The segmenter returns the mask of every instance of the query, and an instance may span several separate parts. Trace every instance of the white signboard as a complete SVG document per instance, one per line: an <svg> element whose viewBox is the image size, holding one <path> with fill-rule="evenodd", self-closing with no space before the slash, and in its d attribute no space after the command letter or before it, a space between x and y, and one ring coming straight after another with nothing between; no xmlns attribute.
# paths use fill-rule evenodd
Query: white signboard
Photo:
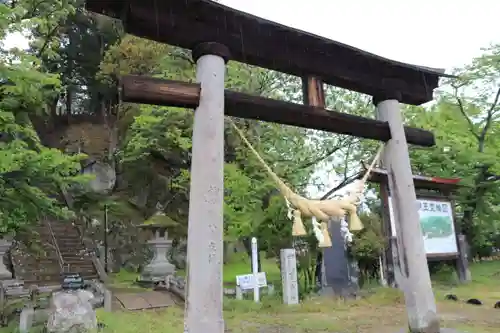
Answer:
<svg viewBox="0 0 500 333"><path fill-rule="evenodd" d="M244 275L240 275L236 276L236 280L237 286L238 286L243 290L253 289L254 287L254 275L252 274L246 274ZM258 286L261 287L266 287L267 285L267 281L265 272L261 272L257 273Z"/></svg>
<svg viewBox="0 0 500 333"><path fill-rule="evenodd" d="M427 254L459 253L458 251L451 203L447 201L424 199L417 199L417 204L420 220L420 225L424 239L425 249ZM392 233L395 237L398 224L395 218L392 204L392 200L389 196L389 207Z"/></svg>

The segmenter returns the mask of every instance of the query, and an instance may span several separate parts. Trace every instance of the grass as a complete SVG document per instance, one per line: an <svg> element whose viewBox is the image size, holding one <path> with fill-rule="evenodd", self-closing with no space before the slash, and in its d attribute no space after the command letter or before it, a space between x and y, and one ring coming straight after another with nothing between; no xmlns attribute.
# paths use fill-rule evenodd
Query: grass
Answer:
<svg viewBox="0 0 500 333"><path fill-rule="evenodd" d="M264 296L261 303L257 304L250 301L224 300L224 316L227 332L270 333L362 333L397 332L406 325L406 311L403 295L397 290L379 287L372 290L371 295L360 300L352 301L345 301L329 298L313 297L296 306L284 306L278 297ZM493 304L500 299L500 261L471 265L473 282L466 285L455 285L453 275L449 272L440 272L433 283L442 327L449 327L470 333L498 333L500 325L500 310L493 309ZM164 310L131 312L118 311L110 314L98 309L98 319L106 325L102 333L166 333L183 332L183 308L172 307ZM250 267L243 262L236 262L224 268L224 280L231 283L236 275L248 273ZM124 286L129 282L135 280L135 274L122 273L115 275L116 285ZM275 264L267 259L263 264L263 270L270 270L268 280L279 275ZM484 302L483 306L468 305L463 302L469 298L478 298ZM452 293L460 298L460 302L444 301L444 295ZM12 332L12 330L0 330L0 333Z"/></svg>
<svg viewBox="0 0 500 333"><path fill-rule="evenodd" d="M223 281L225 285L236 285L236 276L238 275L251 274L250 261L247 255L243 254L244 255L236 255L231 258L231 262L224 266L223 277ZM112 281L109 286L116 289L122 289L129 288L133 289L137 288L134 283L139 275L123 270L118 273L111 274ZM281 280L281 275L275 259L266 259L261 260L262 271L266 272L267 281L269 282ZM177 270L177 276L185 276L185 270ZM266 258L263 254L261 258Z"/></svg>
<svg viewBox="0 0 500 333"><path fill-rule="evenodd" d="M361 333L396 332L406 326L407 315L403 295L397 290L385 288L375 288L370 296L360 300L348 301L317 297L311 298L296 306L284 306L279 298L263 298L262 303L256 304L251 301L239 301L232 299L224 299L224 316L227 332L270 333L331 333L336 332L351 333ZM500 261L471 264L473 281L466 285L456 285L456 279L451 271L445 271L438 273L433 284L442 327L448 327L471 333L497 333L500 326L500 310L493 309L493 304L500 299ZM99 319L107 325L103 333L130 333L140 331L150 333L181 332L183 328L183 308L170 308L165 310L155 311L105 313L98 311ZM238 260L224 267L224 279L225 283L234 282L236 275L249 273L248 261ZM274 261L266 260L261 263L269 281L279 278L279 271ZM470 298L477 298L484 302L483 306L466 305L464 301ZM456 302L444 301L445 295L451 293L457 295L461 301Z"/></svg>
<svg viewBox="0 0 500 333"><path fill-rule="evenodd" d="M236 284L236 276L238 275L251 274L251 264L248 257L245 253L244 255L232 258L231 263L224 266L223 276L223 280L225 284ZM277 265L276 259L267 259L261 259L261 271L266 272L267 281L279 281L281 278L281 274L278 266ZM261 255L262 258L265 258L265 255Z"/></svg>
<svg viewBox="0 0 500 333"><path fill-rule="evenodd" d="M277 299L268 299L257 305L250 301L244 301L226 300L224 315L227 332L270 333L321 333L332 332L355 333L396 332L406 325L406 314L402 295L394 290L381 290L370 297L362 300L347 302L322 298L312 298L297 306L283 306ZM98 312L99 319L107 325L104 332L109 333L124 333L141 332L156 333L181 332L183 328L183 310L176 307L161 311L145 311L134 313L123 312L111 313ZM443 327L449 327L463 330L470 333L496 333L500 324L498 317L498 312L492 309L476 308L462 304L449 304L441 302L438 307L442 318L441 323Z"/></svg>

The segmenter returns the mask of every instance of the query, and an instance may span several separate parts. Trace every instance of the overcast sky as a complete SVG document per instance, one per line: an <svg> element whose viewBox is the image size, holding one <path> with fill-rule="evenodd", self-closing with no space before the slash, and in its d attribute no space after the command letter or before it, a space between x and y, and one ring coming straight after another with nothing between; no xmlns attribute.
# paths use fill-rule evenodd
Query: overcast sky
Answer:
<svg viewBox="0 0 500 333"><path fill-rule="evenodd" d="M481 54L481 48L500 41L500 34L497 29L500 15L500 0L465 0L459 1L451 0L312 0L221 0L225 5L289 26L303 30L335 40L393 60L437 68L451 69L469 63L472 58ZM340 179L320 169L317 173L331 188ZM309 195L314 197L320 194L314 187L309 187Z"/></svg>
<svg viewBox="0 0 500 333"><path fill-rule="evenodd" d="M471 58L480 54L480 48L487 46L492 42L500 42L500 34L497 29L500 16L500 0L494 0L361 0L221 0L225 5L289 26L329 38L394 60L431 67L450 69L468 63Z"/></svg>

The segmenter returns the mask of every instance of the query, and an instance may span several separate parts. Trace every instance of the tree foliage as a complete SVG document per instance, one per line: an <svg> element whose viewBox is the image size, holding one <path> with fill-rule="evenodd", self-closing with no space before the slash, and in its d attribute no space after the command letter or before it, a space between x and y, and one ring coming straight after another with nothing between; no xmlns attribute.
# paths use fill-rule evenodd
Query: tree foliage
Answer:
<svg viewBox="0 0 500 333"><path fill-rule="evenodd" d="M3 80L0 89L1 98L0 103L0 212L1 218L0 235L14 235L45 216L56 216L67 219L69 212L58 199L61 189L70 188L83 180L79 175L81 155L68 156L56 149L46 147L42 144L30 121L30 115L44 113L46 103L60 88L60 81L58 76L44 70L38 58L25 51L15 49L11 50L3 50L0 63L0 76ZM33 29L44 30L52 22L60 20L71 11L70 7L61 8L56 6L56 12L52 12L53 7L29 7L30 2L21 2L12 7L0 3L0 35L4 36L8 33L18 31L29 24L22 20L37 15L28 22ZM36 39L39 45L43 44Z"/></svg>
<svg viewBox="0 0 500 333"><path fill-rule="evenodd" d="M193 110L123 103L120 99L119 79L122 75L135 74L193 82L196 68L189 51L124 34L121 25L113 20L87 12L81 0L3 1L0 7L0 38L12 32L21 32L30 38L30 48L26 50L5 50L1 53L0 74L2 79L0 109L0 203L2 218L0 234L12 232L46 215L67 217L71 209L81 220L101 219L104 205L109 208L110 220L119 232L130 232L132 226L142 222L160 211L180 223L176 238L185 238L188 208ZM500 179L499 149L500 45L493 45L467 66L456 70L457 79L446 81L434 104L416 107L403 107L407 124L432 130L436 134L437 146L427 149L412 147L411 156L414 172L434 176L462 178L463 187L456 196L459 225L473 247L474 253L486 255L494 247L500 247L499 201L498 183ZM360 161L371 158L379 143L331 133L236 118L237 124L275 172L298 193L320 197L337 185L349 183L360 168ZM230 126L225 127L225 158L224 227L226 243L239 242L257 235L264 250L276 257L280 248L292 245L291 222L287 219L285 203L272 180ZM227 67L226 88L298 103L302 102L302 86L299 78L230 61ZM367 202L364 217L370 227L357 235L351 252L359 259L374 262L385 244L380 233L380 212ZM82 157L79 153L87 154L86 162L100 161L111 166L116 174L116 183L108 193L89 193L74 184L86 181L79 174ZM370 97L332 87L326 87L327 108L371 118L375 112ZM61 197L61 190L72 195L71 205ZM315 247L314 237L310 235L303 240ZM370 184L370 192L377 197L377 187Z"/></svg>

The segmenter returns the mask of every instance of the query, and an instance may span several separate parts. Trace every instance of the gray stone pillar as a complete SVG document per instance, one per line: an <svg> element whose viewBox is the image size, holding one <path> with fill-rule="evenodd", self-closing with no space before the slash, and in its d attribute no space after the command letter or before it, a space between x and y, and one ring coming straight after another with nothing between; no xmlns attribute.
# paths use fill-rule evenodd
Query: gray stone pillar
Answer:
<svg viewBox="0 0 500 333"><path fill-rule="evenodd" d="M404 268L402 272L403 278L403 288L408 315L410 332L415 333L439 333L440 329L435 300L431 284L422 234L419 222L419 216L416 203L417 199L414 186L407 141L405 136L402 116L398 99L390 97L373 101L377 107L377 119L389 122L392 139L387 142L383 156L383 163L387 171L395 219L400 224L396 227L399 250L399 258Z"/></svg>
<svg viewBox="0 0 500 333"><path fill-rule="evenodd" d="M298 281L296 265L296 253L295 249L280 249L281 269L282 280L283 298L283 303L288 305L299 304Z"/></svg>
<svg viewBox="0 0 500 333"><path fill-rule="evenodd" d="M224 162L224 86L225 66L229 53L227 48L217 43L204 43L193 49L193 57L197 62L197 81L201 83L200 103L194 114L191 167L191 175L188 229L187 268L188 277L185 322L185 332L194 333L224 333L224 327L222 307L223 299L222 269L223 261L223 188L224 176L223 172Z"/></svg>

